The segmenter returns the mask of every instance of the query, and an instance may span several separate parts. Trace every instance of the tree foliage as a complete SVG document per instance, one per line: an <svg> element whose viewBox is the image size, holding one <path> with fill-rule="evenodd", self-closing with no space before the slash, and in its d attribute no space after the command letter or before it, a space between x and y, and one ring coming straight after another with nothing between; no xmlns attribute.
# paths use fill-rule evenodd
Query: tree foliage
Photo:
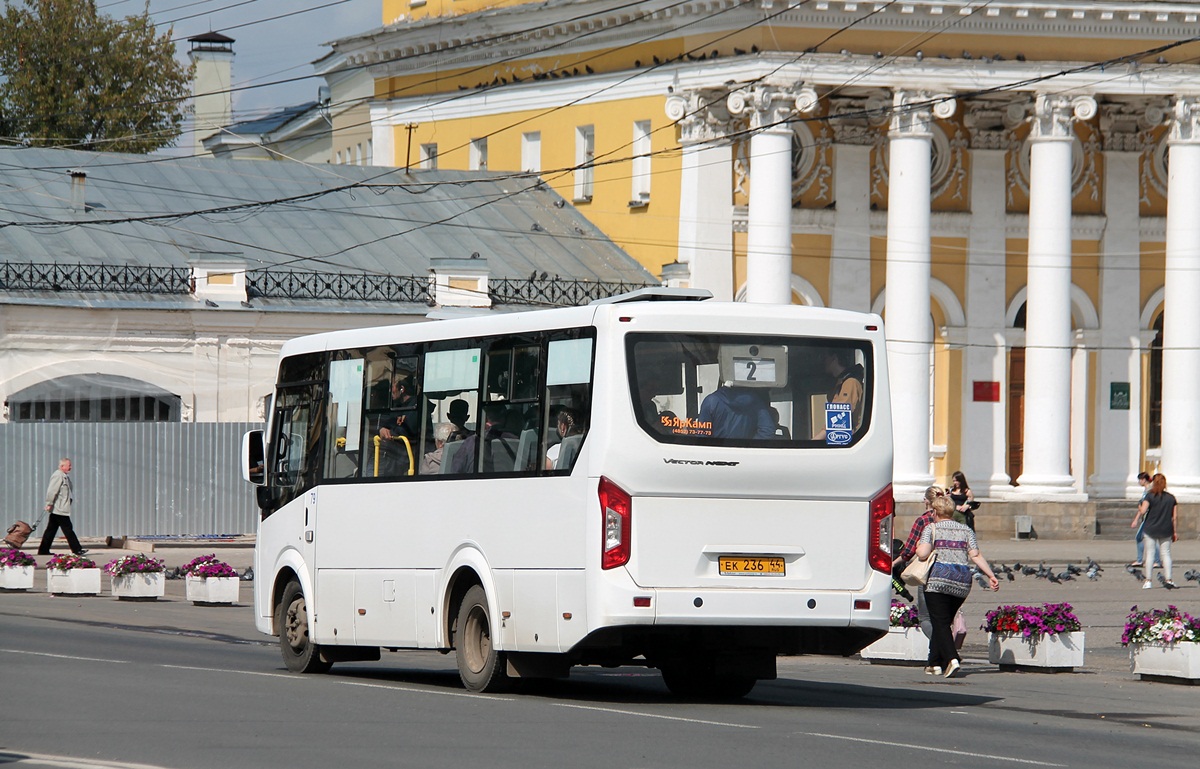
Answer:
<svg viewBox="0 0 1200 769"><path fill-rule="evenodd" d="M180 134L190 90L191 68L176 61L170 30L160 36L150 20L148 2L143 13L120 20L99 14L94 0L22 0L9 4L0 18L0 131L1 137L43 146L68 146L80 149L145 153L172 144Z"/></svg>

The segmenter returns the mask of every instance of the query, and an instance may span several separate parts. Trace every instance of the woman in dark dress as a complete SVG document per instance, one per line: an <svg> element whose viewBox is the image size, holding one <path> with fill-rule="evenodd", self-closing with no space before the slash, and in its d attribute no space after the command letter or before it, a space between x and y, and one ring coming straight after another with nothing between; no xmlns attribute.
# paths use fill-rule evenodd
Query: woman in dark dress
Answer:
<svg viewBox="0 0 1200 769"><path fill-rule="evenodd" d="M1139 506L1139 511L1144 517L1143 530L1144 534L1145 556L1144 563L1148 564L1143 590L1153 588L1152 581L1156 560L1161 560L1165 587L1173 588L1171 546L1172 542L1177 541L1177 508L1176 499L1166 491L1167 479L1161 474L1156 474L1152 477L1149 489Z"/></svg>
<svg viewBox="0 0 1200 769"><path fill-rule="evenodd" d="M957 513L961 514L965 523L973 532L975 529L975 518L974 511L978 505L974 501L974 497L964 474L960 471L955 471L952 476L952 483L948 491L951 500Z"/></svg>

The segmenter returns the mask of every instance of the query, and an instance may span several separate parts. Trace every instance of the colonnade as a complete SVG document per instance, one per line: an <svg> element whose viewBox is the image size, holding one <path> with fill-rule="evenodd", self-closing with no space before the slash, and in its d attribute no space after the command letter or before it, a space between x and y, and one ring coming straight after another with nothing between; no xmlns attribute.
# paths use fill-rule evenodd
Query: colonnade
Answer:
<svg viewBox="0 0 1200 769"><path fill-rule="evenodd" d="M1169 123L1163 359L1161 468L1180 500L1200 499L1200 276L1200 97L1176 97L1168 110L1155 104L1101 103L1096 97L1037 93L1025 104L974 103L963 121L971 137L970 220L965 268L966 327L947 331L963 349L961 430L962 466L980 495L1068 501L1136 494L1136 473L1146 464L1141 452L1141 357L1147 341L1138 331L1141 305L1140 160L1148 126ZM684 149L679 261L690 263L693 286L713 288L718 298L732 299L731 259L732 201L721 190L731 190L733 159L728 134L749 130L749 192L745 299L751 302L790 303L792 262L792 119L814 112L818 92L806 85L760 85L746 91L720 89L669 96L667 114L680 121ZM931 124L955 113L954 95L899 88L892 90L887 135L887 257L884 295L895 448L895 485L898 496L916 495L933 481L930 469L931 251ZM1006 189L1011 182L1005 157L1014 150L1011 128L1029 121L1029 200L1026 293L1023 471L1015 480L1006 473L1005 401L973 398L973 384L1007 382ZM833 122L836 208L827 300L831 306L869 310L870 186L865 179L871 150L858 121ZM1076 123L1098 117L1103 138L1105 225L1100 239L1099 327L1083 334L1072 323L1073 147ZM1087 354L1094 355L1097 386L1088 405L1071 388L1088 377ZM1109 384L1129 385L1130 408L1113 408ZM1088 478L1083 474L1088 444L1096 446Z"/></svg>

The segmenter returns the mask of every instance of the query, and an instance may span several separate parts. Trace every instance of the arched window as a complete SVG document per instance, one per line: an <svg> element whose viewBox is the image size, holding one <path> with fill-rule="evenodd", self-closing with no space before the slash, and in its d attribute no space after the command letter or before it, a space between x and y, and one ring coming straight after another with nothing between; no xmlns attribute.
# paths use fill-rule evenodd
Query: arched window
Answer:
<svg viewBox="0 0 1200 769"><path fill-rule="evenodd" d="M1161 447L1162 393L1163 345L1164 315L1161 311L1154 321L1153 328L1157 334L1151 344L1149 358L1147 432L1147 446L1152 449Z"/></svg>
<svg viewBox="0 0 1200 769"><path fill-rule="evenodd" d="M9 420L13 422L179 422L181 413L181 400L178 396L147 383L124 377L100 374L63 377L38 383L8 397Z"/></svg>

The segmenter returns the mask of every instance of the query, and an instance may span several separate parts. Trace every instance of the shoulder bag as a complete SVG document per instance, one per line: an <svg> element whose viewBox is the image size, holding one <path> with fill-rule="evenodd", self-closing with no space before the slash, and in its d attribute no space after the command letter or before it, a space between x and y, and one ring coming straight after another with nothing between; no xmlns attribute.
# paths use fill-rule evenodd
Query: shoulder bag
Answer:
<svg viewBox="0 0 1200 769"><path fill-rule="evenodd" d="M929 575L937 556L936 550L930 554L928 559L924 561L914 557L901 574L901 581L907 585L923 587L927 584ZM935 542L935 524L930 523L931 533L931 541Z"/></svg>

